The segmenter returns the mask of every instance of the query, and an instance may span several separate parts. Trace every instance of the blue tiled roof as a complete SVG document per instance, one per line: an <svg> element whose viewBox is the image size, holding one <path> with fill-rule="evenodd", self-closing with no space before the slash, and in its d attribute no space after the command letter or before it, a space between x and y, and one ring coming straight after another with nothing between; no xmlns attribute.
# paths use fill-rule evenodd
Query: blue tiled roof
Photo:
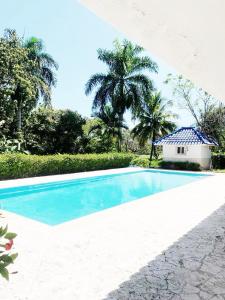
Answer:
<svg viewBox="0 0 225 300"><path fill-rule="evenodd" d="M163 137L155 141L154 145L176 144L188 145L195 144L204 144L212 146L218 146L217 142L212 139L209 138L203 133L193 127L183 127L179 129L170 134Z"/></svg>

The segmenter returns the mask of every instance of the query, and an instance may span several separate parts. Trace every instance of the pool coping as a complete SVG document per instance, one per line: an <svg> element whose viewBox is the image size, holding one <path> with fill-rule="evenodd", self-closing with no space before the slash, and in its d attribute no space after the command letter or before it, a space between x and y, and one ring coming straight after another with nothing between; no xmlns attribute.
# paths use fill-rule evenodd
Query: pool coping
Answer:
<svg viewBox="0 0 225 300"><path fill-rule="evenodd" d="M54 175L42 176L22 178L5 180L0 181L0 189L9 188L39 184L54 182L64 181L69 180L85 178L101 176L125 173L129 173L138 171L149 170L155 172L185 173L190 174L208 175L212 175L219 174L214 172L192 171L175 170L161 169L147 168L137 167L125 167L127 168L122 168L102 170L90 171L74 173Z"/></svg>

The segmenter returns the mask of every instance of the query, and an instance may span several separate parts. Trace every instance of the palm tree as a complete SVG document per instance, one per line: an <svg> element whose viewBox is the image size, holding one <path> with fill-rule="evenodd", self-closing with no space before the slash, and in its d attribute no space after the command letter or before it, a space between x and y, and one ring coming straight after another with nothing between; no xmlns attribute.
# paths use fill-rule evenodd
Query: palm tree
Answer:
<svg viewBox="0 0 225 300"><path fill-rule="evenodd" d="M86 95L88 95L94 90L96 91L93 102L93 109L99 108L101 111L105 105L110 104L120 117L122 119L124 113L127 109L131 109L133 115L136 115L143 99L143 95L153 90L153 84L144 71L157 72L157 65L147 56L141 56L144 49L140 46L134 45L129 41L125 40L121 43L116 40L114 43L114 47L113 51L101 49L97 50L99 59L107 65L107 73L98 73L93 75L86 84L85 91Z"/></svg>
<svg viewBox="0 0 225 300"><path fill-rule="evenodd" d="M93 116L97 118L101 121L99 124L95 125L90 129L89 133L93 132L94 131L98 131L101 135L106 137L107 138L112 138L117 140L117 149L119 153L121 150L122 130L123 129L128 129L123 119L120 118L118 114L111 106L107 105L108 106L105 106L103 110L94 113Z"/></svg>
<svg viewBox="0 0 225 300"><path fill-rule="evenodd" d="M176 117L176 115L166 110L167 107L171 105L171 101L166 101L162 98L160 93L158 92L145 99L145 101L139 113L138 117L140 121L132 130L133 136L139 139L141 145L143 145L149 140L151 140L151 148L149 160L151 164L153 153L155 152L154 145L154 141L158 138L169 133L175 129L176 125L171 120L172 117Z"/></svg>
<svg viewBox="0 0 225 300"><path fill-rule="evenodd" d="M55 70L58 70L58 65L49 53L44 52L44 45L42 40L35 37L32 37L26 40L24 44L24 48L28 50L28 55L29 59L35 63L34 74L37 78L37 88L38 98L43 97L44 103L49 105L51 101L51 88L56 86L56 81Z"/></svg>
<svg viewBox="0 0 225 300"><path fill-rule="evenodd" d="M24 105L31 106L29 109L35 106L40 99L43 98L44 104L49 105L51 102L51 89L56 85L56 79L54 71L58 69L58 65L54 60L48 53L44 52L44 46L42 40L32 37L24 42L22 46L27 52L28 59L30 60L30 69L29 71L33 79L35 88L35 97L33 101L29 101L29 103L25 103L27 99L24 99L23 90L23 86L17 86L13 97L17 102L17 131L21 133L22 125L22 110Z"/></svg>

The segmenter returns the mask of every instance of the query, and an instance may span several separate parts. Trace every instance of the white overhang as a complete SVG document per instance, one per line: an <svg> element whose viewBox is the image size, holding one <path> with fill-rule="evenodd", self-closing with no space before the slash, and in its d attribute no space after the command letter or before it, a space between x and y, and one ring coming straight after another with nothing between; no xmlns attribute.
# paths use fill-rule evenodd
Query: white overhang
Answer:
<svg viewBox="0 0 225 300"><path fill-rule="evenodd" d="M113 26L125 34L128 38L132 39L144 47L154 55L158 57L177 71L217 98L225 101L225 0L116 0L81 0L81 2L100 17L112 24Z"/></svg>

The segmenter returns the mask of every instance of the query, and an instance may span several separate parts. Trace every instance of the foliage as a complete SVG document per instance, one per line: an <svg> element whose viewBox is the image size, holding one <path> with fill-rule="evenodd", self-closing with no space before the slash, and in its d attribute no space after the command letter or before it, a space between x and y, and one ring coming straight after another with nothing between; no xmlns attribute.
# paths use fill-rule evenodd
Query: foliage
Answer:
<svg viewBox="0 0 225 300"><path fill-rule="evenodd" d="M108 105L106 105L101 111L94 113L94 117L98 118L100 122L90 128L89 133L95 132L99 135L106 139L111 140L115 142L117 146L117 152L121 152L122 131L122 129L128 129L124 121L112 107Z"/></svg>
<svg viewBox="0 0 225 300"><path fill-rule="evenodd" d="M11 251L14 241L14 239L17 235L14 233L8 231L8 227L6 225L5 227L1 226L0 229L0 275L7 280L9 279L9 275L8 266L11 264L13 264L18 255L17 253L12 253ZM0 218L2 217L0 214Z"/></svg>
<svg viewBox="0 0 225 300"><path fill-rule="evenodd" d="M58 65L55 61L51 55L45 52L45 48L42 40L35 37L31 37L23 43L23 47L28 50L28 56L31 61L35 62L35 67L33 71L37 79L37 83L36 90L37 94L36 96L38 101L42 97L46 105L51 104L51 88L56 86L56 78L55 71L58 70Z"/></svg>
<svg viewBox="0 0 225 300"><path fill-rule="evenodd" d="M85 92L87 96L95 89L95 94L93 102L93 108L102 110L109 103L117 113L122 117L124 113L127 109L131 109L134 116L139 109L144 95L149 93L153 90L153 86L152 82L144 72L146 70L152 72L157 72L157 66L148 56L141 56L143 49L142 47L135 45L125 39L121 44L118 40L114 42L114 49L112 50L98 49L98 59L107 65L107 73L98 73L92 76L86 84Z"/></svg>
<svg viewBox="0 0 225 300"><path fill-rule="evenodd" d="M136 157L131 161L131 165L133 166L137 166L141 167L148 168L150 167L149 164L149 158L147 157L138 156ZM160 164L161 161L159 160L152 160L151 162L151 168L158 168Z"/></svg>
<svg viewBox="0 0 225 300"><path fill-rule="evenodd" d="M84 137L85 149L85 153L102 153L111 152L115 149L113 139L105 135L102 135L100 131L98 130L90 130L94 127L97 126L101 126L103 125L101 120L97 118L90 118L92 119L87 119L85 124L83 126Z"/></svg>
<svg viewBox="0 0 225 300"><path fill-rule="evenodd" d="M200 171L200 166L199 164L194 162L190 162L186 161L187 162L179 161L161 161L159 165L163 168L166 169L182 170L195 171Z"/></svg>
<svg viewBox="0 0 225 300"><path fill-rule="evenodd" d="M212 165L214 169L225 169L225 154L213 154L212 157Z"/></svg>
<svg viewBox="0 0 225 300"><path fill-rule="evenodd" d="M170 120L175 116L170 112L166 110L169 105L171 105L171 101L166 101L162 98L160 93L156 93L145 99L145 100L141 108L138 115L139 123L133 128L132 132L134 137L138 137L141 145L144 145L147 141L151 140L152 148L151 146L150 162L154 153L155 153L154 148L154 141L158 138L167 134L174 130L177 126Z"/></svg>
<svg viewBox="0 0 225 300"><path fill-rule="evenodd" d="M223 104L217 105L219 106L214 107L203 116L202 115L201 121L200 128L207 136L211 137L217 141L219 145L218 151L225 150L225 107ZM217 150L217 147L215 147L215 150Z"/></svg>
<svg viewBox="0 0 225 300"><path fill-rule="evenodd" d="M25 128L25 136L26 140L27 148L31 153L38 154L72 153L78 153L84 151L83 138L84 133L82 128L85 123L85 119L80 115L76 112L68 110L55 110L48 108L40 107L32 112L27 120Z"/></svg>
<svg viewBox="0 0 225 300"><path fill-rule="evenodd" d="M13 154L4 154L0 155L0 179L4 179L21 178L39 176L62 174L106 169L128 167L133 157L133 154L117 153L108 153L106 154L85 154L71 155L67 154L49 155L41 156L35 155Z"/></svg>
<svg viewBox="0 0 225 300"><path fill-rule="evenodd" d="M213 108L216 102L214 98L206 92L199 88L195 87L193 83L189 80L184 78L182 75L174 76L171 74L169 74L166 83L170 83L173 88L173 95L178 98L178 104L182 109L186 109L193 117L198 127L200 127L201 121L202 116Z"/></svg>
<svg viewBox="0 0 225 300"><path fill-rule="evenodd" d="M21 39L17 36L15 31L11 30L6 30L4 37L0 38L0 88L1 110L1 114L0 118L5 121L3 128L3 130L9 131L10 125L15 128L16 127L14 124L9 124L16 120L16 112L18 111L19 101L23 100L23 106L33 106L35 101L35 86L36 80L32 73L32 69L34 68L34 62L30 61L28 57L28 51L21 46ZM20 98L16 98L16 93L20 90Z"/></svg>
<svg viewBox="0 0 225 300"><path fill-rule="evenodd" d="M71 111L72 110L60 110L59 113L59 121L57 125L56 130L57 137L55 147L55 153L77 153L84 152L83 135L83 130L82 128L86 121L85 120L79 113Z"/></svg>
<svg viewBox="0 0 225 300"><path fill-rule="evenodd" d="M123 130L122 131L122 136L121 147L123 152L131 152L137 154L149 154L150 152L150 144L146 143L145 145L140 145L138 138L134 137L130 130L129 129L125 129Z"/></svg>
<svg viewBox="0 0 225 300"><path fill-rule="evenodd" d="M46 53L42 54L42 49L39 42L33 40L33 44L30 42L25 43L16 33L16 31L7 29L5 33L4 37L0 38L0 116L0 120L4 122L2 129L2 134L13 137L18 132L22 131L23 122L31 110L35 107L42 96L46 101L47 97L50 102L50 89L55 83L53 72L51 73L51 69L56 67L54 61L49 59Z"/></svg>
<svg viewBox="0 0 225 300"><path fill-rule="evenodd" d="M20 152L22 153L29 154L29 152L25 150L25 141L21 139L7 139L4 135L0 141L0 153L7 153Z"/></svg>

